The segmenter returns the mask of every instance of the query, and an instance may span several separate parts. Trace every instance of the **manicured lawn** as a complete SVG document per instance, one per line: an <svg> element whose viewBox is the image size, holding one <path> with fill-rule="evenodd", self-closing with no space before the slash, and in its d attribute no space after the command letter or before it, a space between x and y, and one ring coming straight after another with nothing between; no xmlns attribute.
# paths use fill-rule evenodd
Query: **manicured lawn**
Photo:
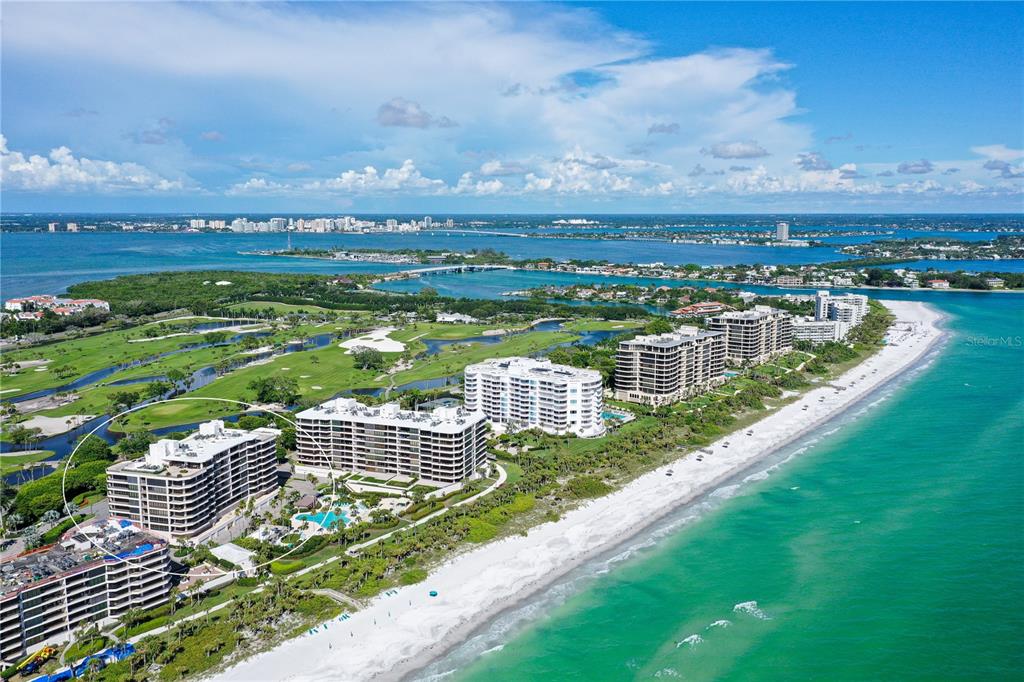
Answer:
<svg viewBox="0 0 1024 682"><path fill-rule="evenodd" d="M245 387L255 378L276 375L287 376L296 380L303 398L319 401L324 400L345 389L388 386L388 378L377 380L381 373L377 371L356 369L352 357L333 344L323 349L293 353L277 357L269 362L236 370L183 397L211 397L250 401L256 397ZM557 343L574 340L575 335L562 332L531 332L514 336L499 344L475 343L452 349L418 362L412 369L400 372L393 377L396 385L418 380L436 378L457 373L468 364L489 358L531 354ZM239 406L209 401L181 401L157 405L132 414L113 426L113 430L150 429L177 424L195 422L237 413ZM407 336L410 330L406 328L394 333Z"/></svg>
<svg viewBox="0 0 1024 682"><path fill-rule="evenodd" d="M0 457L0 476L5 476L21 469L24 464L41 461L46 459L54 454L53 451L45 450L23 454L11 453L3 453Z"/></svg>
<svg viewBox="0 0 1024 682"><path fill-rule="evenodd" d="M628 331L643 326L649 320L643 319L617 320L583 319L566 321L563 325L563 329L569 331L612 331L617 330Z"/></svg>
<svg viewBox="0 0 1024 682"><path fill-rule="evenodd" d="M255 395L246 386L256 378L278 375L292 378L298 382L300 394L306 399L323 400L346 388L362 385L374 385L373 379L379 372L355 369L352 357L333 344L323 349L293 353L279 356L266 363L238 369L187 395L182 398L209 397L248 401L255 401ZM170 425L194 422L239 413L240 406L228 403L189 400L159 404L132 414L113 427L126 430L143 427L149 429Z"/></svg>
<svg viewBox="0 0 1024 682"><path fill-rule="evenodd" d="M513 336L500 343L494 344L472 343L454 348L446 348L444 352L416 363L413 368L396 374L394 378L396 384L446 376L460 372L466 365L492 358L532 354L556 344L577 339L576 335L563 332L528 332Z"/></svg>
<svg viewBox="0 0 1024 682"><path fill-rule="evenodd" d="M4 390L15 389L22 393L63 385L91 372L113 365L136 361L157 354L177 349L187 344L203 342L203 334L190 334L161 339L145 340L144 326L130 329L114 331L74 340L3 353L3 361L50 360L42 371L37 371L40 367L27 367L14 374L4 373L2 382ZM2 395L7 396L16 395L13 391ZM129 343L133 339L138 342Z"/></svg>
<svg viewBox="0 0 1024 682"><path fill-rule="evenodd" d="M303 311L311 313L323 313L336 314L341 312L311 304L292 304L269 301L248 301L241 303L237 303L227 307L234 310L269 310L279 314L283 314L294 313Z"/></svg>

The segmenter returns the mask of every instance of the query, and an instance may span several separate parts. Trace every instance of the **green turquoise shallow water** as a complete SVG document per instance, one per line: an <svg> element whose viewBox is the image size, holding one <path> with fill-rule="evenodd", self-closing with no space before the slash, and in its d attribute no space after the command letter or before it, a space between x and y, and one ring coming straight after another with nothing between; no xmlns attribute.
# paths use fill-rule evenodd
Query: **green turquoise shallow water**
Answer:
<svg viewBox="0 0 1024 682"><path fill-rule="evenodd" d="M1024 665L1024 439L1024 300L1015 296L946 296L929 298L948 314L949 340L933 362L904 383L881 393L870 408L852 410L840 428L764 476L720 492L683 522L613 559L594 562L512 614L506 614L426 672L450 679L490 682L494 680L771 679L886 680L1020 679Z"/></svg>

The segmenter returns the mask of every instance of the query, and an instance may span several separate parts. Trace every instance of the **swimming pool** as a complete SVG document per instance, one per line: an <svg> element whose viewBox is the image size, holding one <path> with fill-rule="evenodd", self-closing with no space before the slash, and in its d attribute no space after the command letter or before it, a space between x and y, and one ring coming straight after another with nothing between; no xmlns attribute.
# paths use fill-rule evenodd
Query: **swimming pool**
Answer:
<svg viewBox="0 0 1024 682"><path fill-rule="evenodd" d="M350 504L342 504L334 507L329 510L312 513L304 513L298 514L294 517L301 521L310 521L325 529L333 529L340 520L342 526L346 526L353 522L347 513L351 506Z"/></svg>

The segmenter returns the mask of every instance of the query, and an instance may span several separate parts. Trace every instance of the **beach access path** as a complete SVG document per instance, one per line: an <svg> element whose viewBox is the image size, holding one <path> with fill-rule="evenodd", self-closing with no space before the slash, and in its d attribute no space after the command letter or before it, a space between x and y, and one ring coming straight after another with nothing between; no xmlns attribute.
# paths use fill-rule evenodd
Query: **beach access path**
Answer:
<svg viewBox="0 0 1024 682"><path fill-rule="evenodd" d="M536 526L524 535L511 536L455 556L434 570L423 583L387 591L342 622L333 622L243 661L213 677L222 682L400 679L430 663L497 614L538 591L585 560L617 546L672 511L717 488L772 453L833 418L915 365L944 335L938 325L943 317L929 306L916 302L886 301L885 305L897 316L882 349L834 381L806 393L741 432L732 433L704 449L702 461L689 455L640 477L612 493L565 514L561 520Z"/></svg>

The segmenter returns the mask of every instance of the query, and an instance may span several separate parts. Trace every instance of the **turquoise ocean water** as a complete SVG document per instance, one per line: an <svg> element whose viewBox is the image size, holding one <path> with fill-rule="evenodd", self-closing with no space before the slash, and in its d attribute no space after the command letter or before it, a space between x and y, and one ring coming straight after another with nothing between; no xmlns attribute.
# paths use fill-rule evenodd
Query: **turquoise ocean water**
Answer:
<svg viewBox="0 0 1024 682"><path fill-rule="evenodd" d="M677 678L692 680L892 680L1021 679L1024 666L1024 326L1024 296L922 292L918 293L872 292L930 302L947 314L948 341L928 364L748 475L585 566L496 620L422 674L456 680L620 680ZM337 272L356 269L349 265L237 255L236 250L283 247L283 236L115 235L6 235L2 236L2 296L58 291L71 282L133 272L197 267ZM487 298L524 286L584 280L572 276L517 272L436 277L425 281L445 294ZM508 238L524 251L550 248L556 241ZM452 239L428 246L469 249L478 244ZM709 262L739 262L751 254L728 252ZM336 238L315 238L300 246L334 245ZM392 288L412 289L425 282L401 282ZM366 246L397 246L374 237Z"/></svg>
<svg viewBox="0 0 1024 682"><path fill-rule="evenodd" d="M949 338L929 363L852 410L811 438L781 453L765 466L572 574L518 608L504 614L420 676L460 680L775 680L878 680L1020 679L1024 665L1024 432L1024 298L951 294L929 299L948 315Z"/></svg>

